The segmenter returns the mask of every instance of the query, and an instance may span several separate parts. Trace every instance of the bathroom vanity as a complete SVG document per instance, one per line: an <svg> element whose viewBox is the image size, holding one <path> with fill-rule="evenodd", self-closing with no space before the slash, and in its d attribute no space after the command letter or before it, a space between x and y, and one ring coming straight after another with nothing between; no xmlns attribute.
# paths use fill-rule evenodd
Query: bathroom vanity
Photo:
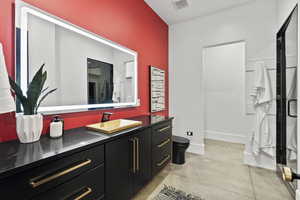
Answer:
<svg viewBox="0 0 300 200"><path fill-rule="evenodd" d="M0 144L0 185L1 199L26 200L56 200L60 199L85 200L98 200L102 199L113 200L124 200L129 199L143 187L163 168L171 161L172 133L172 118L159 116L141 116L129 119L143 122L141 126L110 134L99 133L85 128L81 128L65 131L62 138L54 139L44 136L37 142L29 144L20 144L18 140ZM33 77L40 63L45 63L44 70L48 72L47 81L47 86L58 89L42 103L37 112L46 115L87 111L100 109L131 108L140 106L140 101L138 93L138 52L71 23L20 0L15 3L16 67L16 75L18 83L23 91L28 90L28 83ZM22 112L21 106L17 105L17 113Z"/></svg>
<svg viewBox="0 0 300 200"><path fill-rule="evenodd" d="M23 200L27 199L40 200L56 200L60 199L93 200L97 199L116 200L123 200L130 199L134 195L143 187L162 169L168 164L171 158L171 154L172 118L159 116L141 116L129 119L143 122L141 126L109 135L99 133L82 128L67 130L63 137L58 139L51 139L47 136L43 136L40 141L30 144L22 144L17 141L12 141L0 144L0 185L1 199Z"/></svg>

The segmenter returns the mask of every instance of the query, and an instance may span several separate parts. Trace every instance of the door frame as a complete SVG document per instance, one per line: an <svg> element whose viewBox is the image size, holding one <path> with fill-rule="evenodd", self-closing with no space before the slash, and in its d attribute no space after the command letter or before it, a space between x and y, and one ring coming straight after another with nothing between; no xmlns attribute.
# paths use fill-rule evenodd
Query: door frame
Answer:
<svg viewBox="0 0 300 200"><path fill-rule="evenodd" d="M209 45L204 45L202 49L202 66L200 78L201 78L201 85L200 89L201 99L202 104L201 102L200 106L202 111L202 115L201 117L203 121L203 125L204 137L205 140L207 132L206 113L206 103L207 105L206 98L206 89L205 91L206 85L206 78L205 74L206 74L204 59L204 53L206 49L216 47L227 45L229 45L239 43L244 43L245 49L244 70L246 69L247 51L247 44L246 40L242 39L241 40L237 40L226 42ZM243 81L244 79L243 86L244 90L243 91L243 97L247 96L246 95L246 85L245 81L246 77L245 73L243 73ZM244 113L246 113L246 103L247 102L243 101L243 105Z"/></svg>
<svg viewBox="0 0 300 200"><path fill-rule="evenodd" d="M287 159L288 159L286 155L287 151L287 109L287 96L286 85L287 81L286 76L287 72L286 63L286 48L285 50L286 44L286 31L289 26L293 16L296 9L298 9L297 4L291 12L277 33L276 38L277 53L276 58L277 65L276 74L276 96L277 94L276 103L276 110L277 108L276 115L276 162L277 174L281 179L282 175L283 167L287 166ZM287 188L294 197L298 186L296 186L296 189L294 184L289 182L283 181ZM297 145L297 150L298 152L299 145ZM297 165L299 159L297 157ZM297 174L299 170L297 166L297 168ZM297 134L299 129L297 128ZM296 122L298 123L299 118ZM279 48L279 46L283 46ZM282 50L284 53L283 55Z"/></svg>
<svg viewBox="0 0 300 200"><path fill-rule="evenodd" d="M297 0L295 7L298 7L298 63L297 63L299 68L300 64L300 55L299 57L300 49L300 31L299 33L300 23L299 6L300 0ZM300 145L299 146L300 142L300 137L297 137L297 151L298 152L297 157L297 166L300 166ZM300 181L297 181L296 198L296 200L300 200ZM298 81L297 84L297 97L299 100L300 90L300 81ZM298 125L297 128L297 136L300 131L300 127ZM297 70L297 77L300 77L300 70ZM297 115L300 116L300 109L297 109ZM298 117L297 120L297 124L300 124L300 117ZM297 167L297 173L300 173L300 167Z"/></svg>
<svg viewBox="0 0 300 200"><path fill-rule="evenodd" d="M290 12L287 13L292 13L295 8L298 7L298 67L300 63L300 55L299 57L300 49L300 31L299 33L300 23L299 6L300 0L296 0L290 7ZM300 200L300 181L297 181L297 188L295 192L295 198L296 200ZM297 145L297 152L299 152L297 155L297 166L300 166L300 145ZM298 81L297 86L297 98L299 98L300 92L300 81ZM300 127L298 125L297 127L297 136L298 136L300 131ZM300 77L300 70L297 70L297 77ZM297 144L300 144L300 137L297 137ZM300 167L297 167L297 171L296 173L300 174ZM297 115L300 116L300 109L297 110ZM297 118L297 123L300 124L300 117ZM281 25L279 28L280 31L281 27ZM290 16L286 17L289 18L289 17Z"/></svg>
<svg viewBox="0 0 300 200"><path fill-rule="evenodd" d="M280 33L281 30L284 29L284 25L290 20L291 15L292 15L294 10L298 7L300 0L296 0L294 4L290 8L290 13L286 20L284 21L283 25L279 27L278 33ZM292 189L290 185L286 182L284 182L287 186L288 184L288 189L293 193L295 194L295 198L296 200L300 200L300 181L297 181L297 187L296 191L292 191ZM299 7L298 10L298 53L298 61L297 65L299 66L300 62L299 49L300 51L300 34L299 30L300 26L300 22ZM297 155L297 166L300 166L300 145L297 145L297 152L299 152ZM300 83L298 80L297 87L297 98L299 98L300 93ZM277 171L279 176L281 177L282 175L281 171L279 170L281 167L277 162ZM298 125L297 127L297 135L298 135L300 131L300 127ZM300 70L297 70L297 77L300 77ZM300 137L297 137L297 144L300 144ZM300 167L297 167L297 172L295 173L300 173ZM297 124L299 124L300 122L300 117L298 117L297 120ZM300 109L297 110L297 115L300 116ZM280 160L281 160L278 156L277 154L276 157L276 158Z"/></svg>

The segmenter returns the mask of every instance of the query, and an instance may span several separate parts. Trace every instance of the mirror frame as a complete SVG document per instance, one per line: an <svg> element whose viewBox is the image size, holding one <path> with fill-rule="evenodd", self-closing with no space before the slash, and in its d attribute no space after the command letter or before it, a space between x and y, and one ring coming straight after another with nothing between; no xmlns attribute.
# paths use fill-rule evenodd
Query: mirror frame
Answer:
<svg viewBox="0 0 300 200"><path fill-rule="evenodd" d="M78 105L56 106L44 106L39 108L38 112L45 114L65 113L76 112L88 111L100 109L124 108L133 107L138 107L140 103L138 97L138 54L137 52L89 31L73 24L58 17L52 15L46 12L28 4L20 0L17 0L15 10L16 8L15 15L16 15L15 22L15 29L20 28L20 44L18 44L20 48L18 57L18 47L15 52L16 58L16 80L20 79L19 83L23 92L27 91L28 83L28 48L27 50L28 42L28 16L32 15L53 23L57 25L72 31L101 43L117 49L121 51L129 54L133 56L135 64L134 69L134 101L126 103L118 103L98 104ZM20 64L19 68L17 63L21 63ZM18 41L16 37L16 45Z"/></svg>

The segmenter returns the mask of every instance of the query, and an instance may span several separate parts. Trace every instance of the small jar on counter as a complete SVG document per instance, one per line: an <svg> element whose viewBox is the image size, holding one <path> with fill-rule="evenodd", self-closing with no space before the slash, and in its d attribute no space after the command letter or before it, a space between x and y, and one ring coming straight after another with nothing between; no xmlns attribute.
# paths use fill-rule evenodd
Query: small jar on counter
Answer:
<svg viewBox="0 0 300 200"><path fill-rule="evenodd" d="M50 137L53 138L58 138L62 136L64 131L64 120L60 118L58 117L60 116L54 116L54 117L50 124Z"/></svg>

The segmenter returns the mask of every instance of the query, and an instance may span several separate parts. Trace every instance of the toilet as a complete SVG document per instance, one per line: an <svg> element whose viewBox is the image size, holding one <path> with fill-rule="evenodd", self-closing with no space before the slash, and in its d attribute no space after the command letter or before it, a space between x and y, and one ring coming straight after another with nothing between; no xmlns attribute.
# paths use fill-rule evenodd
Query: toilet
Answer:
<svg viewBox="0 0 300 200"><path fill-rule="evenodd" d="M190 144L190 143L189 139L183 137L177 136L172 136L173 142L173 151L172 162L175 164L184 164L185 162L185 153Z"/></svg>

